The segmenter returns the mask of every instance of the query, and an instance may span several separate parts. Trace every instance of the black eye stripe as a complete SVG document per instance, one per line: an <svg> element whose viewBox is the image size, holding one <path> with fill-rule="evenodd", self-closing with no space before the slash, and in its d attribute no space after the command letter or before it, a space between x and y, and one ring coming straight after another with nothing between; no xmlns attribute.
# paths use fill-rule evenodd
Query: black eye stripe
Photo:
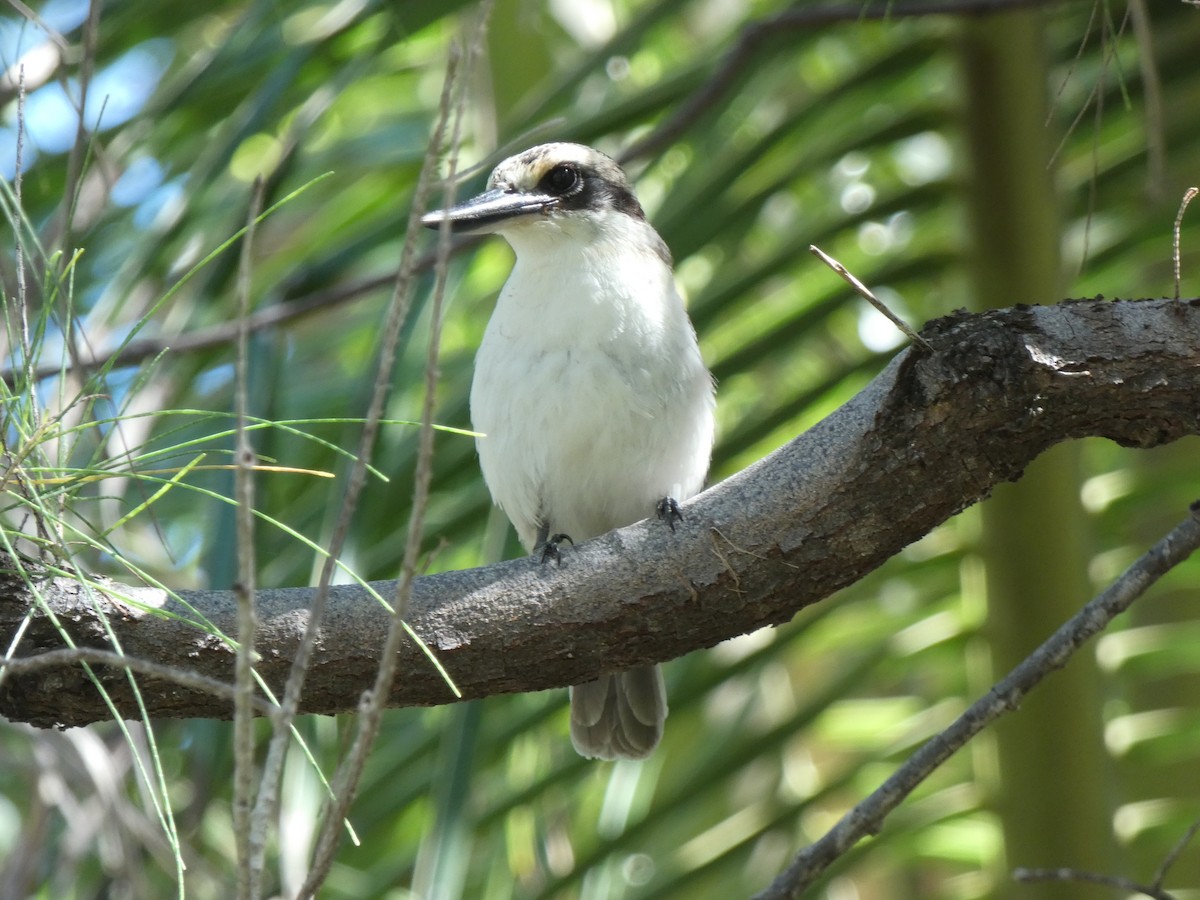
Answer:
<svg viewBox="0 0 1200 900"><path fill-rule="evenodd" d="M543 170L533 190L556 198L553 210L565 213L590 210L596 212L613 210L644 221L645 215L624 175L616 164L603 156L598 164L588 164L575 160L560 161ZM536 170L545 159L532 154L525 165Z"/></svg>

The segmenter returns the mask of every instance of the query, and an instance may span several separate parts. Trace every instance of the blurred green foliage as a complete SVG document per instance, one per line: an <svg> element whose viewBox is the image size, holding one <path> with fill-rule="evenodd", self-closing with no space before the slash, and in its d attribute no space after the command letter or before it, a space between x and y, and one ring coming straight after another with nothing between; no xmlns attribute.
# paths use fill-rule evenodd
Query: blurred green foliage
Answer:
<svg viewBox="0 0 1200 900"><path fill-rule="evenodd" d="M899 339L806 250L819 243L915 324L968 304L967 182L961 125L966 107L958 23L942 15L760 28L782 3L621 0L547 4L500 0L469 89L463 162L480 165L461 190L474 190L505 152L546 139L582 140L618 155L715 82L721 89L662 152L628 161L645 207L673 251L707 360L720 382L715 482L768 453L850 398L894 352ZM668 665L671 715L662 748L643 765L597 765L575 757L566 736L565 692L499 698L455 708L390 712L351 816L363 844L344 847L322 897L717 898L748 896L989 684L977 515L971 511L927 536L863 582L778 627ZM32 225L30 306L52 311L40 364L59 366L66 331L83 357L113 351L187 269L244 225L255 175L266 176L268 204L328 173L268 219L257 233L252 304L256 311L308 310L253 336L252 413L270 420L345 418L365 413L382 318L448 54L475 6L446 0L269 3L144 0L103 9L95 49L95 77L136 49L166 64L146 103L119 125L100 117L77 182L67 153L36 149L37 116L55 116L51 93L78 94L84 42L79 6L48 2L38 13L64 23L66 53L27 57L25 211ZM1153 4L1147 30L1121 24L1124 9L1062 3L1045 21L1063 246L1069 295L1158 296L1171 292L1170 230L1181 192L1200 173L1200 14L1182 4ZM0 728L0 896L159 897L176 893L174 868L119 734L103 727L59 734ZM1171 574L1125 625L1098 644L1106 680L1106 747L1119 778L1104 791L1122 847L1119 873L1146 877L1199 811L1196 624L1185 613L1200 571L1195 561ZM165 352L92 380L48 379L39 391L49 409L84 418L140 412L74 446L79 458L116 461L130 448L172 447L218 430L211 419L160 416L162 409L231 410L232 343L171 349L234 318L236 252L226 252L192 278L140 326ZM828 898L969 898L1010 895L1000 828L986 801L1022 772L999 771L987 736L936 773L875 838L841 861L822 888ZM1082 446L1091 582L1101 587L1200 496L1195 441L1136 455L1099 441ZM188 897L226 897L232 878L229 727L202 721L154 723L183 843ZM88 564L120 573L119 554L173 587L229 585L237 549L230 507L175 489L108 536L114 552ZM501 521L490 508L469 438L439 435L426 541L431 569L482 565ZM453 260L436 420L464 428L472 355L512 257L496 239ZM364 578L395 576L407 519L416 429L386 427L373 461L388 478L366 491L345 558ZM328 538L343 482L282 473L259 480L260 507L316 542ZM286 894L300 884L320 796L314 776L297 756L286 775L273 886ZM424 275L407 327L387 416L419 417L429 275ZM264 526L257 535L262 585L312 584L320 560L287 534ZM143 482L108 480L76 491L78 515L100 532L151 493ZM348 464L321 445L277 429L256 433L259 454L282 465L345 474ZM46 43L35 24L7 11L0 39L10 77L19 54ZM328 771L343 747L344 722L310 716L299 725ZM1200 267L1200 218L1193 214L1183 230L1185 292ZM341 448L356 446L358 426L322 423L304 429ZM11 79L1 89L9 143L16 144L16 99ZM198 470L188 482L229 496L228 474ZM0 258L6 303L18 294L12 246ZM82 254L58 291L50 289L76 249ZM735 45L746 51L736 72L721 67ZM231 450L225 439L208 442L211 463ZM1195 861L1180 866L1181 884L1200 879Z"/></svg>

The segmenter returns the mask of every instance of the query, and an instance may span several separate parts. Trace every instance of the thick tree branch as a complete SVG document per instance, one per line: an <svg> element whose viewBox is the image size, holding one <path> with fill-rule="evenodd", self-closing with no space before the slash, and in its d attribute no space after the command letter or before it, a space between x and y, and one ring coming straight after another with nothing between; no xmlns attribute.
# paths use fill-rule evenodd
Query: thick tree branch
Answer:
<svg viewBox="0 0 1200 900"><path fill-rule="evenodd" d="M562 686L636 664L666 660L765 625L779 623L862 576L957 512L986 496L997 482L1017 479L1026 464L1055 442L1099 435L1128 446L1150 447L1200 432L1200 300L1090 301L951 316L931 323L922 332L937 353L902 352L860 395L796 440L685 505L686 520L674 534L651 519L575 547L562 567L538 565L526 559L417 579L408 620L435 652L466 698ZM331 595L303 706L314 713L350 710L371 681L389 615L356 586L341 586ZM115 601L106 608L127 654L228 681L235 654L220 641L179 621ZM38 725L78 725L108 717L107 711L78 667L9 674L0 685L0 714ZM259 670L272 686L281 684L304 627L311 589L259 591ZM66 579L46 579L39 590L81 646L106 646L97 615L81 586ZM143 699L154 716L229 717L229 701L173 683L142 678ZM453 696L419 649L402 648L391 705L427 705L448 702ZM32 601L17 578L0 580L0 646L8 647ZM234 633L235 601L229 592L188 592L183 598L228 634ZM16 651L24 656L61 648L62 640L43 614L36 614ZM191 613L158 590L117 587L114 592L186 618ZM132 714L125 679L112 669L95 667L121 709Z"/></svg>

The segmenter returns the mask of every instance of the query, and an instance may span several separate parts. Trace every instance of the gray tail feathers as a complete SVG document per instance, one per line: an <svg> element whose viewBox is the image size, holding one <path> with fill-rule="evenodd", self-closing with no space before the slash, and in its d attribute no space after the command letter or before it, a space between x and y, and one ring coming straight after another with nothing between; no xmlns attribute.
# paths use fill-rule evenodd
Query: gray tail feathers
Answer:
<svg viewBox="0 0 1200 900"><path fill-rule="evenodd" d="M570 689L571 722L570 727L572 742L578 752L587 758L612 759L640 759L649 755L660 741L667 712L665 686L659 666L649 666L611 675Z"/></svg>

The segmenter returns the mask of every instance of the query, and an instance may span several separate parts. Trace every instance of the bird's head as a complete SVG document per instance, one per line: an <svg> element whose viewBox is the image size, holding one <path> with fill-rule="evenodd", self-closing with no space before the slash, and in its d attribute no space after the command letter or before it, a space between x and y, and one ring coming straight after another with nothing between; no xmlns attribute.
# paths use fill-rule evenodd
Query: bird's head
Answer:
<svg viewBox="0 0 1200 900"><path fill-rule="evenodd" d="M532 148L502 161L489 176L486 191L449 209L433 211L423 216L422 225L437 229L446 221L455 233L501 233L510 239L531 226L573 232L580 226L603 227L603 223L621 216L644 223L645 216L623 171L612 158L590 147L572 143L547 143Z"/></svg>

